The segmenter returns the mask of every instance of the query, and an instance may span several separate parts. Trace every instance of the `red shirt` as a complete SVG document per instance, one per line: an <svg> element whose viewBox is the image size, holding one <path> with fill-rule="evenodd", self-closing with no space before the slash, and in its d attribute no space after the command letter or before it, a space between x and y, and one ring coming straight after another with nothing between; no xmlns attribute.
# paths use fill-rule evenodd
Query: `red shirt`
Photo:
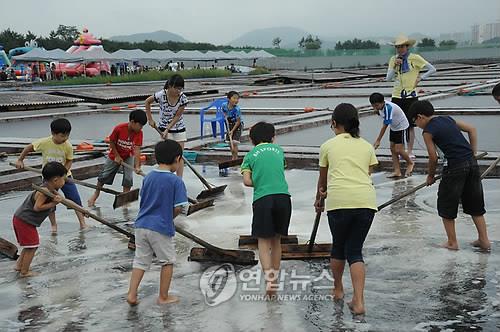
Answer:
<svg viewBox="0 0 500 332"><path fill-rule="evenodd" d="M128 127L129 123L121 123L114 128L110 136L110 142L114 142L119 155L124 160L129 157L134 155L134 147L138 146L138 147L142 146L143 140L143 134L142 130L138 133L131 131L130 132ZM108 156L111 160L115 160L115 156L111 148Z"/></svg>

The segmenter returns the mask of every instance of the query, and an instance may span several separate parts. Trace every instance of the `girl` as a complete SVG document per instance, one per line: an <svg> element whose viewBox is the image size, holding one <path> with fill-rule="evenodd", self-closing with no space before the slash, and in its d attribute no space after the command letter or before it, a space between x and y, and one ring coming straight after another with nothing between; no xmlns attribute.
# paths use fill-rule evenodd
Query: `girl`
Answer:
<svg viewBox="0 0 500 332"><path fill-rule="evenodd" d="M183 92L185 84L182 75L176 74L170 77L162 90L147 98L145 102L145 108L149 124L152 128L157 129L162 132L162 139L170 138L176 141L184 148L184 144L187 140L186 129L183 119L183 115L185 108L188 103L188 99ZM158 125L153 119L151 111L151 106L153 102L157 102L160 107L160 117ZM176 173L181 178L183 174L184 162L182 158Z"/></svg>
<svg viewBox="0 0 500 332"><path fill-rule="evenodd" d="M365 314L364 299L365 268L362 253L363 244L371 225L374 215L377 210L375 192L370 176L370 167L378 163L372 145L359 136L359 122L357 109L352 104L338 104L333 113L331 126L336 136L321 145L319 163L320 169L315 206L317 212L322 212L325 208L322 202L325 197L329 224L332 236L332 248L330 264L334 278L334 299L341 300L344 296L342 279L346 258L349 263L352 283L354 289L352 301L348 303L351 311L355 314Z"/></svg>
<svg viewBox="0 0 500 332"><path fill-rule="evenodd" d="M231 145L232 159L234 160L238 158L238 146L243 128L243 124L240 107L237 105L239 101L240 95L235 91L230 91L227 95L228 102L222 105L222 110L226 119L227 119L228 131L226 135L226 141L228 141L230 136L233 144Z"/></svg>

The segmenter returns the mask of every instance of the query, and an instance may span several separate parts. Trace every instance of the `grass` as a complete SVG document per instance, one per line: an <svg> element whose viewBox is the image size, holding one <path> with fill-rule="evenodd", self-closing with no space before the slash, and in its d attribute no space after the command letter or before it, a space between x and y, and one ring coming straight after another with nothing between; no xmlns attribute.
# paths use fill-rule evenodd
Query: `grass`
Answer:
<svg viewBox="0 0 500 332"><path fill-rule="evenodd" d="M226 77L231 75L231 71L220 69L190 69L178 72L166 71L158 71L154 70L138 74L129 74L121 76L107 76L85 77L69 77L63 80L46 81L46 82L41 83L45 85L72 85L95 84L122 83L130 82L151 81L164 81L174 74L177 73L181 74L184 78L207 78Z"/></svg>
<svg viewBox="0 0 500 332"><path fill-rule="evenodd" d="M249 72L248 74L251 75L256 75L269 74L270 72L271 71L264 67L256 67L256 68Z"/></svg>

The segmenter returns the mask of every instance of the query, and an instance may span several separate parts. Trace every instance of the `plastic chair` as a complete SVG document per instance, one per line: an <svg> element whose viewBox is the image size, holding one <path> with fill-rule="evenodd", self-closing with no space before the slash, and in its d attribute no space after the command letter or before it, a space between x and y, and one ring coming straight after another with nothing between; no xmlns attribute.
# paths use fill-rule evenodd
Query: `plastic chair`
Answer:
<svg viewBox="0 0 500 332"><path fill-rule="evenodd" d="M220 130L221 139L223 140L225 136L225 120L224 115L222 111L222 105L227 102L227 98L220 98L215 100L208 106L200 109L200 127L201 138L203 140L205 123L210 122L212 129L212 134L214 138L217 136L217 123L219 124ZM216 112L215 116L205 116L205 112L212 108L216 108Z"/></svg>

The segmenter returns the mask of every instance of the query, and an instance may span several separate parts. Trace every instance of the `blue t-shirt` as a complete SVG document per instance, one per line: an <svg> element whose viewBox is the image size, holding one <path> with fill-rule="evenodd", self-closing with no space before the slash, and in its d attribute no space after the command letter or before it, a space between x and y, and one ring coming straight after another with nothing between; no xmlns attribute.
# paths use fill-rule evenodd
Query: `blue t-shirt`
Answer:
<svg viewBox="0 0 500 332"><path fill-rule="evenodd" d="M187 192L183 180L175 174L168 171L166 171L156 169L147 175L144 179L140 194L141 197L139 214L135 222L135 228L142 228L151 230L167 236L175 236L175 227L173 221L174 218L173 213L174 208L180 206L188 204Z"/></svg>
<svg viewBox="0 0 500 332"><path fill-rule="evenodd" d="M229 111L229 103L227 102L223 104L221 109L222 109L223 112L228 118L231 122L236 122L238 118L240 118L240 122L243 122L241 111L239 106L237 105L236 105L231 109Z"/></svg>
<svg viewBox="0 0 500 332"><path fill-rule="evenodd" d="M449 116L434 116L429 122L423 131L430 133L433 137L433 141L443 152L448 163L448 166L452 166L463 161L469 160L473 158L473 152L470 144L466 139L457 125L454 119Z"/></svg>

